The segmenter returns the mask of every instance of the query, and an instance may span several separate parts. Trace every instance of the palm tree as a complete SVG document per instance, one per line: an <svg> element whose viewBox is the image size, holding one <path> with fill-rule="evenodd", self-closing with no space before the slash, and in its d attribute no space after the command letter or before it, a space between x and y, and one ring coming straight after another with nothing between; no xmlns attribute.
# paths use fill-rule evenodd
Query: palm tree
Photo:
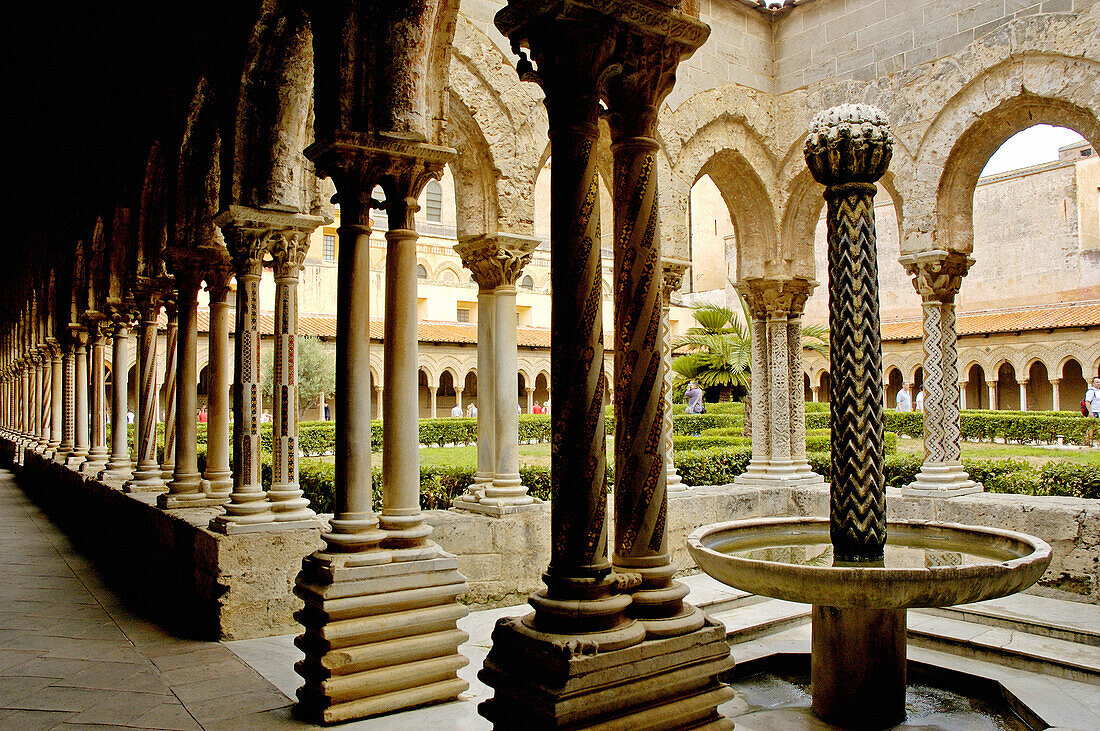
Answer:
<svg viewBox="0 0 1100 731"><path fill-rule="evenodd" d="M691 379L704 388L720 388L720 399L725 400L734 387L746 388L744 424L744 436L751 436L751 362L752 342L751 315L747 304L741 294L737 293L740 310L714 304L693 304L693 317L698 323L671 344L673 350L687 348L689 352L672 360L671 367L676 374L675 381L677 388ZM813 324L802 327L802 347L829 359L829 332L825 326Z"/></svg>

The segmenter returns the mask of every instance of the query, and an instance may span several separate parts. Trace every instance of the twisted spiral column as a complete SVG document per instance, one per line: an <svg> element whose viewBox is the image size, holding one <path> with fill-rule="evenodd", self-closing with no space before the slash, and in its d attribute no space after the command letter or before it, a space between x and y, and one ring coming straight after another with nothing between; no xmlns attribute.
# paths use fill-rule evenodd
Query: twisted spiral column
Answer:
<svg viewBox="0 0 1100 731"><path fill-rule="evenodd" d="M826 186L831 340L831 411L832 457L830 501L830 530L836 561L882 561L886 535L886 508L883 455L881 340L879 292L874 209L875 182L886 172L892 153L892 140L882 111L862 105L844 105L816 115L804 148L808 167L816 180Z"/></svg>
<svg viewBox="0 0 1100 731"><path fill-rule="evenodd" d="M161 306L159 296L149 295L147 300L142 304L138 348L139 405L136 428L136 440L137 464L132 478L124 484L124 490L129 491L163 489L164 483L161 468L157 459L156 428L158 417L158 389L156 367L156 353L158 329L157 320Z"/></svg>
<svg viewBox="0 0 1100 731"><path fill-rule="evenodd" d="M52 357L48 346L42 346L40 350L39 381L39 426L37 443L35 448L39 453L43 453L48 449L50 440L50 418L52 411L52 390L51 386L52 366Z"/></svg>
<svg viewBox="0 0 1100 731"><path fill-rule="evenodd" d="M177 404L176 396L178 337L178 310L175 298L166 303L167 320L166 331L165 366L163 385L165 393L163 443L161 466L162 479L166 482L172 478L175 470L176 416Z"/></svg>
<svg viewBox="0 0 1100 731"><path fill-rule="evenodd" d="M55 456L62 442L62 427L64 416L63 408L64 384L63 380L64 376L62 353L60 346L55 342L51 345L50 354L51 358L50 363L51 372L50 383L51 389L50 400L49 439L47 447Z"/></svg>

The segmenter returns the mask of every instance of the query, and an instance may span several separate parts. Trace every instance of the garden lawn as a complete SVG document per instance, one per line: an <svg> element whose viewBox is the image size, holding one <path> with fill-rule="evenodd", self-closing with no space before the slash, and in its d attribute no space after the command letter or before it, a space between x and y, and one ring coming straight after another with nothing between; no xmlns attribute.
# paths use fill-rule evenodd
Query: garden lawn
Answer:
<svg viewBox="0 0 1100 731"><path fill-rule="evenodd" d="M997 459L1010 458L1023 459L1034 467L1040 467L1051 461L1067 461L1091 465L1100 465L1100 449L1076 447L1059 448L1055 447L983 442L962 442L962 459ZM898 443L898 454L924 454L923 440L917 439L899 438Z"/></svg>
<svg viewBox="0 0 1100 731"><path fill-rule="evenodd" d="M477 467L477 449L476 445L450 447L425 447L419 450L421 467ZM545 443L519 444L519 465L543 466L550 467L550 443ZM613 438L607 437L608 462L613 464ZM382 465L382 452L372 453L372 465ZM335 461L332 455L316 458L330 464Z"/></svg>

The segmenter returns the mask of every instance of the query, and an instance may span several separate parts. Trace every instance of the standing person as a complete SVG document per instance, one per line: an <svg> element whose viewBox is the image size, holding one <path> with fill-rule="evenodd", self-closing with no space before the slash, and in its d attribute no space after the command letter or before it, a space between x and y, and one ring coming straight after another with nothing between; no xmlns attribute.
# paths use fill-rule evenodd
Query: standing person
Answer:
<svg viewBox="0 0 1100 731"><path fill-rule="evenodd" d="M207 423L208 419L208 414L205 408L201 408L198 412L198 422L203 424Z"/></svg>
<svg viewBox="0 0 1100 731"><path fill-rule="evenodd" d="M917 394L915 404L915 411L923 411L924 407L924 403L925 397L923 389L920 389Z"/></svg>
<svg viewBox="0 0 1100 731"><path fill-rule="evenodd" d="M327 402L324 407L324 421L331 421L331 410L330 406Z"/></svg>
<svg viewBox="0 0 1100 731"><path fill-rule="evenodd" d="M1090 418L1096 418L1100 417L1100 377L1094 377L1090 386L1085 395L1085 402L1087 403Z"/></svg>
<svg viewBox="0 0 1100 731"><path fill-rule="evenodd" d="M478 409L476 403L472 402L469 406L468 415L471 418L476 418L478 413Z"/></svg>
<svg viewBox="0 0 1100 731"><path fill-rule="evenodd" d="M131 410L127 410L127 424L135 424L135 413Z"/></svg>
<svg viewBox="0 0 1100 731"><path fill-rule="evenodd" d="M538 402L535 402L532 407L531 414L543 414L542 408Z"/></svg>
<svg viewBox="0 0 1100 731"><path fill-rule="evenodd" d="M459 418L463 416L463 412L461 407L457 402L450 411L451 417Z"/></svg>
<svg viewBox="0 0 1100 731"><path fill-rule="evenodd" d="M898 391L896 399L896 412L908 412L912 411L912 403L908 392L904 385Z"/></svg>
<svg viewBox="0 0 1100 731"><path fill-rule="evenodd" d="M705 413L705 408L703 404L703 392L694 380L690 381L685 392L685 396L687 403L685 413L695 413L693 414Z"/></svg>
<svg viewBox="0 0 1100 731"><path fill-rule="evenodd" d="M551 412L551 402L549 397L543 404L543 413L549 415Z"/></svg>

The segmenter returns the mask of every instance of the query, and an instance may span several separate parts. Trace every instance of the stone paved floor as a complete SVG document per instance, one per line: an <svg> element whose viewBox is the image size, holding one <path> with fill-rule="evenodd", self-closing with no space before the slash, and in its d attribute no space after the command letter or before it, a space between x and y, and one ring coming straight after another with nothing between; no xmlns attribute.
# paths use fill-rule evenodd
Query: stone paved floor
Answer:
<svg viewBox="0 0 1100 731"><path fill-rule="evenodd" d="M10 471L0 471L0 729L100 728L125 726L154 729L219 729L270 728L289 723L290 699L220 643L180 640L128 610L100 579L96 570L16 485Z"/></svg>

